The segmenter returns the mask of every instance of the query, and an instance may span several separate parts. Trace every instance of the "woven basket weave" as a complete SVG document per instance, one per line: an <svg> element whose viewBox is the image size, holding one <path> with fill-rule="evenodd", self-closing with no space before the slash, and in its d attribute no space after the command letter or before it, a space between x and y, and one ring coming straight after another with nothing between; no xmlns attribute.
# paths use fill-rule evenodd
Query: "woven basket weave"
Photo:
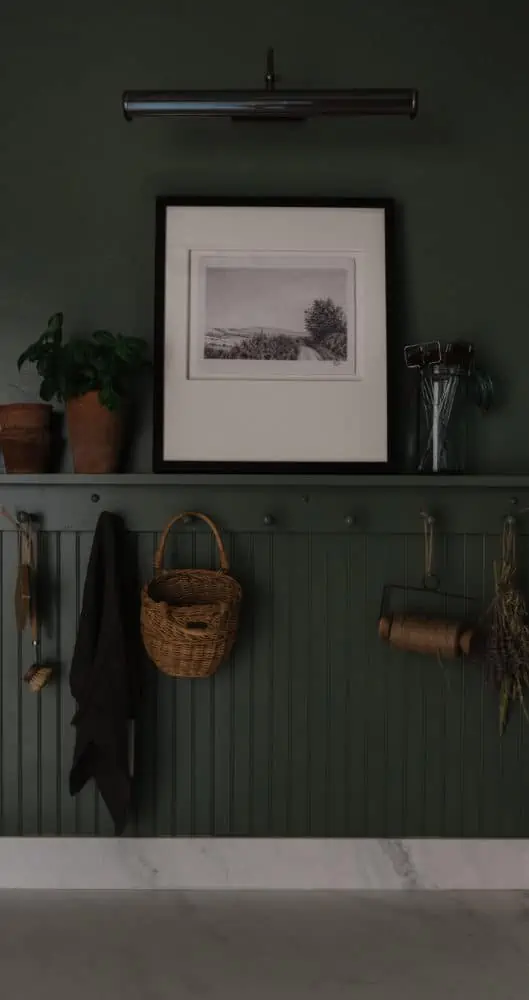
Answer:
<svg viewBox="0 0 529 1000"><path fill-rule="evenodd" d="M218 529L209 517L199 512L187 512L176 515L164 529L154 560L154 577L142 589L141 628L144 645L149 657L161 671L173 677L197 678L211 676L230 652L236 637L242 591L237 581L228 575L229 563ZM190 517L200 518L209 526L215 538L219 553L220 569L216 571L199 569L177 570L163 570L163 561L165 546L171 528L177 521Z"/></svg>

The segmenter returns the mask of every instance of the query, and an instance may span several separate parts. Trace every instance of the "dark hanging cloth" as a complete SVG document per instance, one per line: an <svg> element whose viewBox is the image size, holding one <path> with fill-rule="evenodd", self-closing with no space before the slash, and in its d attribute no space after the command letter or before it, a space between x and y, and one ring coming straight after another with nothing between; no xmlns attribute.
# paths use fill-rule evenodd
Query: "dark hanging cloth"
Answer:
<svg viewBox="0 0 529 1000"><path fill-rule="evenodd" d="M70 793L75 796L92 777L114 821L116 835L121 834L126 826L132 795L132 780L129 748L131 727L137 702L137 634L139 611L131 582L136 579L130 564L125 526L121 517L104 511L98 518L85 581L82 609L70 673L70 689L78 707L71 724L76 728L75 752L70 775Z"/></svg>

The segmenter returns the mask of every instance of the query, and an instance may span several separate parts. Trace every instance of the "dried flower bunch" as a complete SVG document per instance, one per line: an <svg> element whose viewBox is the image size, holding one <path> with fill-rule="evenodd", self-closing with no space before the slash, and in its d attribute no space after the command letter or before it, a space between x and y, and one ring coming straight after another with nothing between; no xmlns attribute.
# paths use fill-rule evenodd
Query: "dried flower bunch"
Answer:
<svg viewBox="0 0 529 1000"><path fill-rule="evenodd" d="M508 517L505 522L502 539L502 562L494 564L495 584L495 594L488 612L485 652L485 660L489 677L499 691L499 719L500 735L505 731L511 706L518 700L525 714L529 718L525 703L525 695L529 690L529 615L524 598L516 583L516 535L514 518Z"/></svg>

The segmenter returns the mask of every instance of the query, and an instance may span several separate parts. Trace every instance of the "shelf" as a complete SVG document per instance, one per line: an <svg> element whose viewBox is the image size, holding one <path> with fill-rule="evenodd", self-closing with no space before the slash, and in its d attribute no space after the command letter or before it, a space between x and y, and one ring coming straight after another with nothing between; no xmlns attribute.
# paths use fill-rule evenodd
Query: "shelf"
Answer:
<svg viewBox="0 0 529 1000"><path fill-rule="evenodd" d="M354 489L445 489L529 489L529 475L429 475L328 475L312 476L287 474L283 475L229 474L162 474L140 473L105 475L78 475L71 473L42 475L4 475L0 477L0 488L29 487L44 489L48 487L99 487L155 487L159 489L170 487L209 487L224 488L261 487L265 489L272 487L305 488L315 489L328 487Z"/></svg>

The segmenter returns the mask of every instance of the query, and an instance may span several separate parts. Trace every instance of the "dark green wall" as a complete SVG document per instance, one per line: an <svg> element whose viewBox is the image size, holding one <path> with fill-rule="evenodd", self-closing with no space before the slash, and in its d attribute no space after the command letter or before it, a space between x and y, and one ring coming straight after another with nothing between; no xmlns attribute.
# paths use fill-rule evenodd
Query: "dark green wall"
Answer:
<svg viewBox="0 0 529 1000"><path fill-rule="evenodd" d="M69 330L79 331L101 325L150 336L152 325L154 197L160 193L392 196L398 203L397 262L399 309L392 356L400 369L403 342L438 337L471 336L501 384L502 407L479 427L474 465L487 470L522 470L526 465L529 404L523 372L526 366L529 142L527 129L529 8L525 0L497 4L484 0L373 0L369 2L297 0L263 2L174 0L95 0L82 6L69 0L4 0L0 15L0 397L12 397L13 363L18 351L56 309L64 309ZM232 126L228 123L123 122L120 110L120 92L126 87L260 85L266 44L275 43L282 82L310 86L417 85L422 108L417 122L373 120L312 123L308 126ZM146 411L134 461L137 469L150 469L150 420Z"/></svg>
<svg viewBox="0 0 529 1000"><path fill-rule="evenodd" d="M154 200L158 194L390 196L397 204L396 256L397 310L391 345L392 377L400 382L403 344L421 339L470 336L500 385L497 411L476 425L474 467L486 471L526 470L529 403L526 382L529 139L527 126L529 5L519 0L498 5L480 0L375 0L357 4L344 0L241 3L94 0L89 4L3 0L0 23L0 400L16 399L14 358L55 309L62 309L71 332L102 326L152 336ZM245 586L247 609L234 659L212 682L171 684L148 669L139 740L139 833L528 835L529 823L524 785L528 761L527 738L518 714L500 747L494 698L485 688L482 674L394 655L379 645L375 632L381 586L390 577L416 579L421 569L420 494L316 489L317 503L304 504L299 490L145 487L133 497L101 487L101 506L124 510L137 537L141 574L147 575L154 537L170 514L188 504L207 510L229 531L235 564ZM11 592L15 550L11 532L2 533L1 726L1 828L4 833L108 832L108 821L91 791L74 807L65 792L72 744L67 672L87 555L97 509L89 500L93 487L45 487L0 498L43 514L50 573L57 583L46 631L47 653L62 661L61 684L34 700L24 688L19 672L31 650L18 644L13 630ZM265 47L273 42L284 83L312 86L418 86L422 105L417 122L373 120L312 123L306 127L154 122L125 123L119 110L123 88L252 86L261 80ZM455 490L444 508L443 585L481 595L491 586L490 563L509 496ZM150 470L152 429L146 401L132 464L137 470ZM201 534L183 550L187 558L205 562L210 551ZM363 515L352 535L342 520L353 507ZM261 518L269 510L278 516L276 527L265 533ZM392 415L398 430L404 405Z"/></svg>

